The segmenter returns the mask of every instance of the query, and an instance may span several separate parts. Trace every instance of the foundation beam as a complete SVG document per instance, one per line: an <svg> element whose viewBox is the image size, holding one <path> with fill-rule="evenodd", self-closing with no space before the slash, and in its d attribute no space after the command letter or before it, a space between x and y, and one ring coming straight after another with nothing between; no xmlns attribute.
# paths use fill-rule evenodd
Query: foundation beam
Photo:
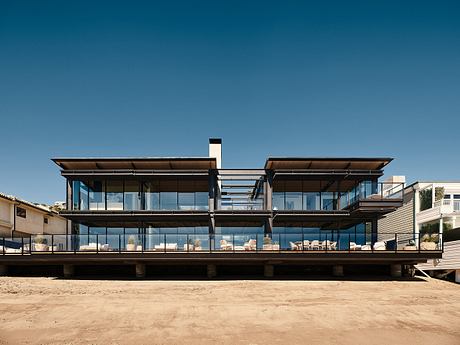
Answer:
<svg viewBox="0 0 460 345"><path fill-rule="evenodd" d="M333 276L336 277L343 277L344 275L344 269L343 265L334 265L333 268Z"/></svg>
<svg viewBox="0 0 460 345"><path fill-rule="evenodd" d="M217 273L217 269L215 264L208 264L207 267L207 276L210 280L211 279L215 277L216 277Z"/></svg>
<svg viewBox="0 0 460 345"><path fill-rule="evenodd" d="M402 265L396 264L392 264L391 267L391 277L395 278L399 278L402 277Z"/></svg>
<svg viewBox="0 0 460 345"><path fill-rule="evenodd" d="M66 278L70 278L74 276L74 265L69 264L65 264L63 265L63 269L64 277Z"/></svg>
<svg viewBox="0 0 460 345"><path fill-rule="evenodd" d="M146 268L145 264L141 263L137 263L135 268L136 270L136 278L145 278L146 274Z"/></svg>

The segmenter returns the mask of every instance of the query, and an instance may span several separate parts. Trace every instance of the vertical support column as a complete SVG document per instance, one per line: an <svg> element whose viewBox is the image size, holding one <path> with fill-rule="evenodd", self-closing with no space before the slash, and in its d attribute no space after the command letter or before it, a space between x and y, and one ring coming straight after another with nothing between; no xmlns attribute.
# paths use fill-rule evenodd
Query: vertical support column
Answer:
<svg viewBox="0 0 460 345"><path fill-rule="evenodd" d="M274 265L270 264L265 264L264 267L264 277L268 278L272 278L274 275Z"/></svg>
<svg viewBox="0 0 460 345"><path fill-rule="evenodd" d="M70 278L74 276L74 265L69 264L65 264L63 265L63 269L64 277L66 278Z"/></svg>
<svg viewBox="0 0 460 345"><path fill-rule="evenodd" d="M333 268L333 276L336 277L343 277L344 275L344 269L343 265L334 265Z"/></svg>
<svg viewBox="0 0 460 345"><path fill-rule="evenodd" d="M145 278L146 274L146 267L144 263L137 263L135 268L136 270L136 278Z"/></svg>
<svg viewBox="0 0 460 345"><path fill-rule="evenodd" d="M456 270L455 273L455 281L456 283L460 283L460 270Z"/></svg>
<svg viewBox="0 0 460 345"><path fill-rule="evenodd" d="M394 278L400 278L402 275L402 265L398 264L392 264L391 267L391 276Z"/></svg>
<svg viewBox="0 0 460 345"><path fill-rule="evenodd" d="M216 174L214 170L209 170L208 188L209 192L209 201L208 205L209 209L210 212L214 212L215 208L216 196Z"/></svg>
<svg viewBox="0 0 460 345"><path fill-rule="evenodd" d="M207 267L207 276L210 280L211 279L215 277L216 277L217 273L217 269L215 264L208 264Z"/></svg>
<svg viewBox="0 0 460 345"><path fill-rule="evenodd" d="M0 265L0 276L4 276L7 275L8 269L7 265Z"/></svg>
<svg viewBox="0 0 460 345"><path fill-rule="evenodd" d="M267 210L272 210L272 198L273 186L272 188L273 181L273 177L271 172L267 172L267 174L264 182L265 206Z"/></svg>

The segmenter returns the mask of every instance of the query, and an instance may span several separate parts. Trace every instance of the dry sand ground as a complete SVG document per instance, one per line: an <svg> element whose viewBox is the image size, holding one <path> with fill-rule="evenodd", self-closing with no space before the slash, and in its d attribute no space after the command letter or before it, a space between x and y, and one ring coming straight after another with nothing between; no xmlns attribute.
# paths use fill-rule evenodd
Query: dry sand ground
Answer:
<svg viewBox="0 0 460 345"><path fill-rule="evenodd" d="M250 281L141 281L65 280L45 278L22 278L0 277L0 344L244 344L406 344L460 344L460 285L436 280L422 281Z"/></svg>

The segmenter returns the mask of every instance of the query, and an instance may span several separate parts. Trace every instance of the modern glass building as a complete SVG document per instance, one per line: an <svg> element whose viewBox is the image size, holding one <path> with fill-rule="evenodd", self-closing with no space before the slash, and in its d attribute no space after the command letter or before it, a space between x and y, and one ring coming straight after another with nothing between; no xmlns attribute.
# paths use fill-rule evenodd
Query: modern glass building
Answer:
<svg viewBox="0 0 460 345"><path fill-rule="evenodd" d="M233 264L263 264L268 276L273 275L273 265L294 264L332 264L336 274L340 275L345 264L396 264L401 272L401 265L412 265L439 256L442 249L441 237L429 251L421 251L420 238L410 237L398 238L398 229L386 234L378 230L378 220L402 205L404 189L401 183L378 182L391 158L353 158L269 157L263 168L247 169L222 169L221 164L221 139L210 139L209 157L53 158L60 168L67 185L67 209L59 213L67 219L67 233L38 241L32 237L27 252L50 251L55 254L55 247L68 253L73 253L82 262L135 262L141 276L146 264L171 264L194 263L208 265L208 276L214 276L216 265ZM59 256L53 255L49 259L58 260Z"/></svg>

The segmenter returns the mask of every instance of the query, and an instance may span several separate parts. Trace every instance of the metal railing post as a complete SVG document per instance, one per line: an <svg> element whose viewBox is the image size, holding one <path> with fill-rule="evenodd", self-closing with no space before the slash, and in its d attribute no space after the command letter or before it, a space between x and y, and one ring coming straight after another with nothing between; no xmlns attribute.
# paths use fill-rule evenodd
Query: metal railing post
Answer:
<svg viewBox="0 0 460 345"><path fill-rule="evenodd" d="M395 233L395 253L397 253L398 247L398 233Z"/></svg>
<svg viewBox="0 0 460 345"><path fill-rule="evenodd" d="M120 254L121 252L121 234L118 234L118 248L119 246L118 251Z"/></svg>
<svg viewBox="0 0 460 345"><path fill-rule="evenodd" d="M98 236L100 235L96 234L96 252L98 255L99 251L99 238Z"/></svg>
<svg viewBox="0 0 460 345"><path fill-rule="evenodd" d="M21 255L24 255L24 237L21 237L21 243L22 241L21 246Z"/></svg>
<svg viewBox="0 0 460 345"><path fill-rule="evenodd" d="M163 249L165 254L166 252L166 234L164 234L164 248Z"/></svg>
<svg viewBox="0 0 460 345"><path fill-rule="evenodd" d="M51 251L53 255L54 253L54 234L51 234Z"/></svg>
<svg viewBox="0 0 460 345"><path fill-rule="evenodd" d="M418 236L418 251L420 254L421 250L421 246L420 248L421 243L420 238L421 238L420 233L419 231Z"/></svg>

